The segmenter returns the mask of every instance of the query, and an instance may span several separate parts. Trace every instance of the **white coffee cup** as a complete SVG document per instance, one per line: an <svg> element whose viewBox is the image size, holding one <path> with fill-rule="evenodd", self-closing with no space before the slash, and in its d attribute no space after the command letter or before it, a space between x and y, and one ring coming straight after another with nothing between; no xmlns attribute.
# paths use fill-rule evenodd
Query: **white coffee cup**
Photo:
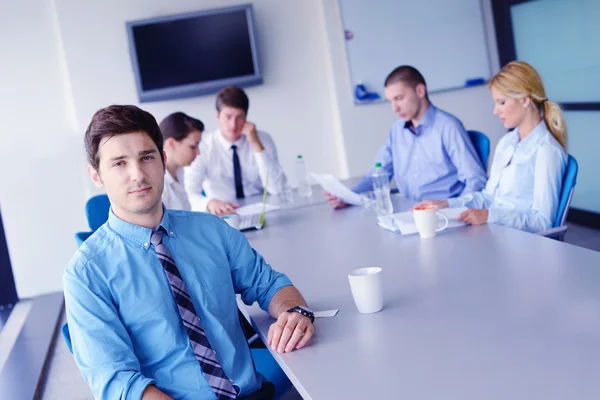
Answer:
<svg viewBox="0 0 600 400"><path fill-rule="evenodd" d="M438 232L442 231L448 227L449 221L446 215L438 211L437 206L432 205L430 206L425 206L413 209L413 215L417 229L422 239L435 237ZM438 228L438 216L441 216L445 221L444 227Z"/></svg>
<svg viewBox="0 0 600 400"><path fill-rule="evenodd" d="M377 267L370 267L353 270L348 275L351 290L357 308L360 313L374 313L383 309L383 296L382 279L381 275L382 269Z"/></svg>

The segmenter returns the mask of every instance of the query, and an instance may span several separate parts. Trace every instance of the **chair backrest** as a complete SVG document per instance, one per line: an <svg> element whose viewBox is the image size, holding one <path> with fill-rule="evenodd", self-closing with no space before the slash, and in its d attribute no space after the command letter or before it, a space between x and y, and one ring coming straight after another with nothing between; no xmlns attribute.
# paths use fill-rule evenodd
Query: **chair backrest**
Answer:
<svg viewBox="0 0 600 400"><path fill-rule="evenodd" d="M487 163L490 152L490 141L488 137L484 134L478 131L471 130L467 131L475 149L479 156L484 168L487 168Z"/></svg>
<svg viewBox="0 0 600 400"><path fill-rule="evenodd" d="M561 192L559 199L559 205L557 211L557 215L554 222L553 227L563 226L566 221L568 211L574 191L578 172L578 164L576 160L573 156L569 155L568 157L568 161L563 180Z"/></svg>
<svg viewBox="0 0 600 400"><path fill-rule="evenodd" d="M110 202L107 195L101 194L102 195L97 195L89 199L86 204L86 215L88 220L88 224L93 233L95 231L107 221L110 208Z"/></svg>
<svg viewBox="0 0 600 400"><path fill-rule="evenodd" d="M63 338L71 354L73 354L72 346L69 329L68 328L68 323L66 323L62 326L61 331Z"/></svg>

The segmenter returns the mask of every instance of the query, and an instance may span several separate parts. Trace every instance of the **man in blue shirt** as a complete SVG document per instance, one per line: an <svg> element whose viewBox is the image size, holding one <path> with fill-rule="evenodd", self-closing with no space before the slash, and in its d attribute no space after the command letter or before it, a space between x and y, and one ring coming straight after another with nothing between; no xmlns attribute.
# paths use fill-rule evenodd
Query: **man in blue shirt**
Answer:
<svg viewBox="0 0 600 400"><path fill-rule="evenodd" d="M95 113L86 133L85 140L91 180L100 188L104 188L111 201L109 220L80 247L64 274L66 308L75 359L96 399L141 399L145 400L182 399L271 399L274 387L255 371L250 351L240 325L235 294L239 293L246 304L257 302L277 320L269 330L268 345L280 353L304 347L313 334L313 315L300 294L285 275L274 271L250 245L244 236L217 217L208 214L164 209L161 202L165 169L162 136L154 116L134 106L110 106Z"/></svg>
<svg viewBox="0 0 600 400"><path fill-rule="evenodd" d="M471 141L461 122L454 116L437 108L430 103L424 78L415 68L408 66L400 66L390 73L385 81L385 95L393 110L401 119L392 127L385 144L380 150L376 158L390 178L394 177L401 195L412 200L433 199L445 199L481 190L486 182L486 173ZM351 189L359 193L373 190L371 177L372 170ZM326 192L325 196L333 208L341 208L347 205L340 199Z"/></svg>

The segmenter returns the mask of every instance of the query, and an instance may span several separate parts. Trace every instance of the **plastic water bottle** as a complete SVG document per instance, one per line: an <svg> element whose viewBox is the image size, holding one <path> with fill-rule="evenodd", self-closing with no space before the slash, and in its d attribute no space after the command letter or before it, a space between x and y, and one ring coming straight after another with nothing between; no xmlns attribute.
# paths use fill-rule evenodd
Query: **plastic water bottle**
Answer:
<svg viewBox="0 0 600 400"><path fill-rule="evenodd" d="M393 213L393 205L391 200L389 180L387 173L382 168L381 163L376 163L374 172L372 175L373 189L375 197L376 208L378 215L387 215Z"/></svg>
<svg viewBox="0 0 600 400"><path fill-rule="evenodd" d="M308 197L312 196L312 188L310 184L309 179L308 172L302 155L298 155L296 162L296 170L298 186L298 192L299 196L304 197Z"/></svg>

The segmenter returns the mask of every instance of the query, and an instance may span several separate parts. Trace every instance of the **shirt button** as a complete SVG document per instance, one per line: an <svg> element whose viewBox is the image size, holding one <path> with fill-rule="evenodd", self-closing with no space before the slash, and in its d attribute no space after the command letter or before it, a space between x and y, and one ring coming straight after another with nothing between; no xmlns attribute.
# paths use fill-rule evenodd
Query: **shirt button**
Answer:
<svg viewBox="0 0 600 400"><path fill-rule="evenodd" d="M419 158L416 156L414 156L413 159L416 160Z"/></svg>
<svg viewBox="0 0 600 400"><path fill-rule="evenodd" d="M146 241L143 246L144 246L146 249L149 245Z"/></svg>
<svg viewBox="0 0 600 400"><path fill-rule="evenodd" d="M171 230L170 235L173 235L175 233L172 231Z"/></svg>

